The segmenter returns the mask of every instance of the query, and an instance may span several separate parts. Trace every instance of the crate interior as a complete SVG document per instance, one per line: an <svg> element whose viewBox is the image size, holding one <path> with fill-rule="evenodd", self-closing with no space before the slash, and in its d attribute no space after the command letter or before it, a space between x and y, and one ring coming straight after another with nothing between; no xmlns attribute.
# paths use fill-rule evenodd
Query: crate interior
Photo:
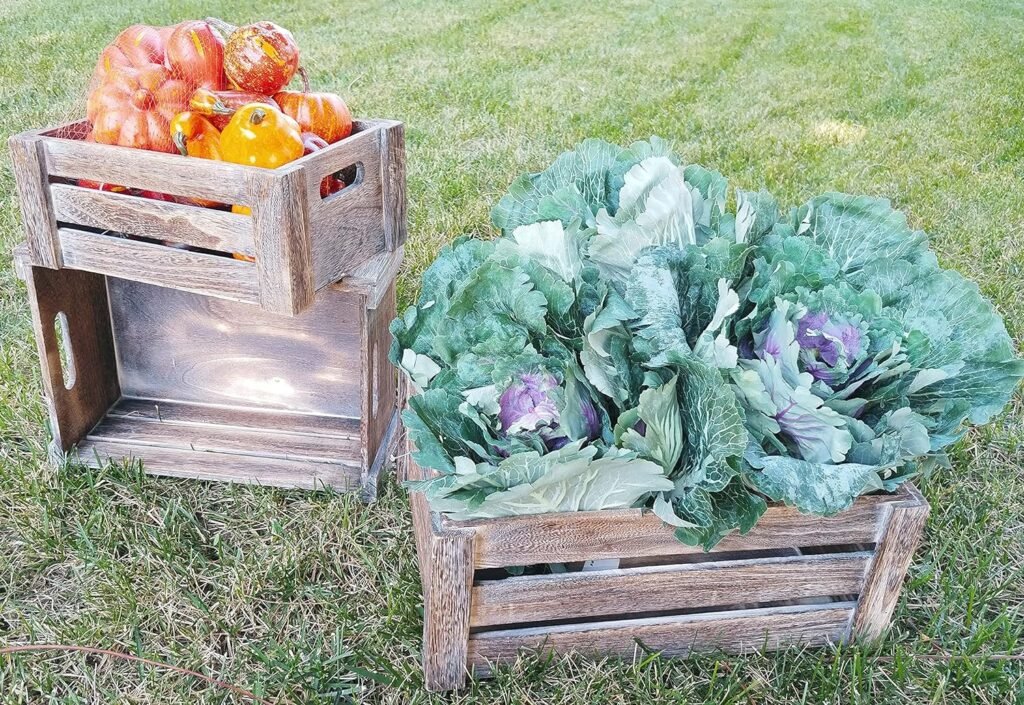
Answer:
<svg viewBox="0 0 1024 705"><path fill-rule="evenodd" d="M336 288L322 290L311 307L295 317L264 312L255 306L88 272L32 268L41 321L53 323L54 347L59 348L59 376L50 389L60 450L72 450L81 462L95 466L125 458L140 458L148 472L177 476L253 482L294 487L354 489L363 480L376 447L368 447L366 426L379 427L380 421L363 424L366 384L379 382L365 373L370 354L364 351L368 316L365 297ZM392 406L378 403L371 411L388 417L386 434L393 434L397 420Z"/></svg>

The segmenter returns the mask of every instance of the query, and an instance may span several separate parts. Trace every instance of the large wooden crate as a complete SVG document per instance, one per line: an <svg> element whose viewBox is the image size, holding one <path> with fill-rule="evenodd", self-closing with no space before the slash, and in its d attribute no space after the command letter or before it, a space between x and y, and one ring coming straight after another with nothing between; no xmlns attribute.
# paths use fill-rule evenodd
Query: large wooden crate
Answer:
<svg viewBox="0 0 1024 705"><path fill-rule="evenodd" d="M340 282L321 290L310 307L295 317L270 313L250 305L81 270L38 267L24 246L15 251L16 268L27 286L53 435L52 454L61 461L68 452L87 465L99 466L111 460L140 459L149 473L209 480L225 480L304 488L361 489L371 499L379 472L392 453L399 426L396 390L397 376L386 358L390 341L388 327L395 314L395 281L403 249L377 255Z"/></svg>
<svg viewBox="0 0 1024 705"><path fill-rule="evenodd" d="M9 146L32 265L52 269L70 268L252 304L268 311L292 316L312 304L316 292L329 287L376 255L402 246L406 233L404 143L402 123L384 120L355 121L352 136L274 170L86 142L89 126L85 121L12 136ZM250 207L251 216L214 208L150 199L80 187L79 179L112 184L182 197ZM342 171L349 186L322 199L318 188L323 177ZM254 262L233 258L232 252L254 258Z"/></svg>
<svg viewBox="0 0 1024 705"><path fill-rule="evenodd" d="M907 485L896 495L863 496L848 510L832 518L808 516L783 506L771 506L750 534L730 534L710 553L679 543L672 530L651 513L640 509L552 514L474 521L452 521L432 512L422 493L410 493L424 601L423 664L427 688L445 691L462 686L468 673L486 677L494 666L531 650L627 657L649 650L676 657L700 650L721 650L737 653L795 645L819 645L879 637L887 627L929 511L928 504L913 486ZM512 576L505 567L563 563L568 572ZM402 460L409 478L420 479L424 474L406 452Z"/></svg>

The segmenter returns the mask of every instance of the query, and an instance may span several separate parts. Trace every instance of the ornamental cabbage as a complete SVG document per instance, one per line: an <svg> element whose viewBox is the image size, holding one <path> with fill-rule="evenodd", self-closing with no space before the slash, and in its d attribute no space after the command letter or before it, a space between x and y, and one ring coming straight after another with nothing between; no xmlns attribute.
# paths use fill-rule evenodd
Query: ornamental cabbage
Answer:
<svg viewBox="0 0 1024 705"><path fill-rule="evenodd" d="M808 513L835 514L866 492L891 491L915 475L949 464L944 451L973 425L987 423L1008 401L1024 372L1000 316L972 282L939 266L923 235L883 199L829 193L783 215L769 193L729 190L724 176L697 165L684 165L663 140L655 138L624 149L593 139L562 155L545 171L519 178L491 213L502 235L491 241L462 237L446 248L424 274L419 301L392 324L391 360L409 376L414 392L403 416L419 464L435 475L412 486L425 492L435 509L460 519L649 505L685 542L710 548L731 530L749 531L772 500Z"/></svg>

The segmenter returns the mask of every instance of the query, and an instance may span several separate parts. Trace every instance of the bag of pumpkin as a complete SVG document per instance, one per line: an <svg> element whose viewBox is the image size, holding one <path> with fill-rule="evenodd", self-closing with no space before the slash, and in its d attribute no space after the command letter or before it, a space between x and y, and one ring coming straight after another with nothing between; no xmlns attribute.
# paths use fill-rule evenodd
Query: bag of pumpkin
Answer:
<svg viewBox="0 0 1024 705"><path fill-rule="evenodd" d="M336 94L310 91L308 76L300 64L300 52L291 32L271 22L261 21L238 27L214 18L187 21L168 27L133 25L122 31L101 53L90 86L86 117L93 128L87 139L96 142L273 169L349 136L352 130L352 116L344 100ZM173 196L80 180L81 186L164 200L180 200ZM339 174L325 177L320 188L322 198L345 187ZM179 199L197 205L248 214L249 208L194 199ZM297 73L302 81L302 91L285 90Z"/></svg>

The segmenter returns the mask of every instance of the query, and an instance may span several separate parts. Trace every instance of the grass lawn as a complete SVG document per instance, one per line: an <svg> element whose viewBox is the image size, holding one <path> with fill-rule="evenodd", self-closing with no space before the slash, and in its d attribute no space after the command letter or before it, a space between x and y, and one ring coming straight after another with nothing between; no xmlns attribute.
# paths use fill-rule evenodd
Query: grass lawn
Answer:
<svg viewBox="0 0 1024 705"><path fill-rule="evenodd" d="M237 21L270 18L294 31L315 84L344 93L357 115L399 118L407 123L410 237L399 289L403 307L415 294L419 275L442 244L463 232L489 232L488 210L518 172L538 169L588 135L623 143L657 134L671 139L685 158L716 168L744 189L768 188L789 206L829 189L888 196L930 233L942 261L975 279L1000 308L1016 341L1024 336L1024 9L1012 2L916 1L754 2L475 2L266 2L254 10L239 0L97 3L80 0L4 0L0 5L0 136L84 115L84 90L97 53L121 28L135 22L162 24L211 14ZM422 691L419 665L421 600L406 498L389 479L377 504L367 508L350 497L148 478L129 466L98 471L46 465L44 405L25 292L11 270L10 250L21 237L7 152L0 159L0 643L59 643L107 647L198 670L283 703L442 702ZM922 483L934 511L889 636L879 645L736 658L712 655L680 662L641 657L634 663L527 659L453 697L457 703L1024 703L1024 659L1024 616L1024 412L1019 394L1007 415L990 427L970 434L954 451L955 469ZM0 703L230 703L244 700L163 670L78 654L0 656Z"/></svg>

